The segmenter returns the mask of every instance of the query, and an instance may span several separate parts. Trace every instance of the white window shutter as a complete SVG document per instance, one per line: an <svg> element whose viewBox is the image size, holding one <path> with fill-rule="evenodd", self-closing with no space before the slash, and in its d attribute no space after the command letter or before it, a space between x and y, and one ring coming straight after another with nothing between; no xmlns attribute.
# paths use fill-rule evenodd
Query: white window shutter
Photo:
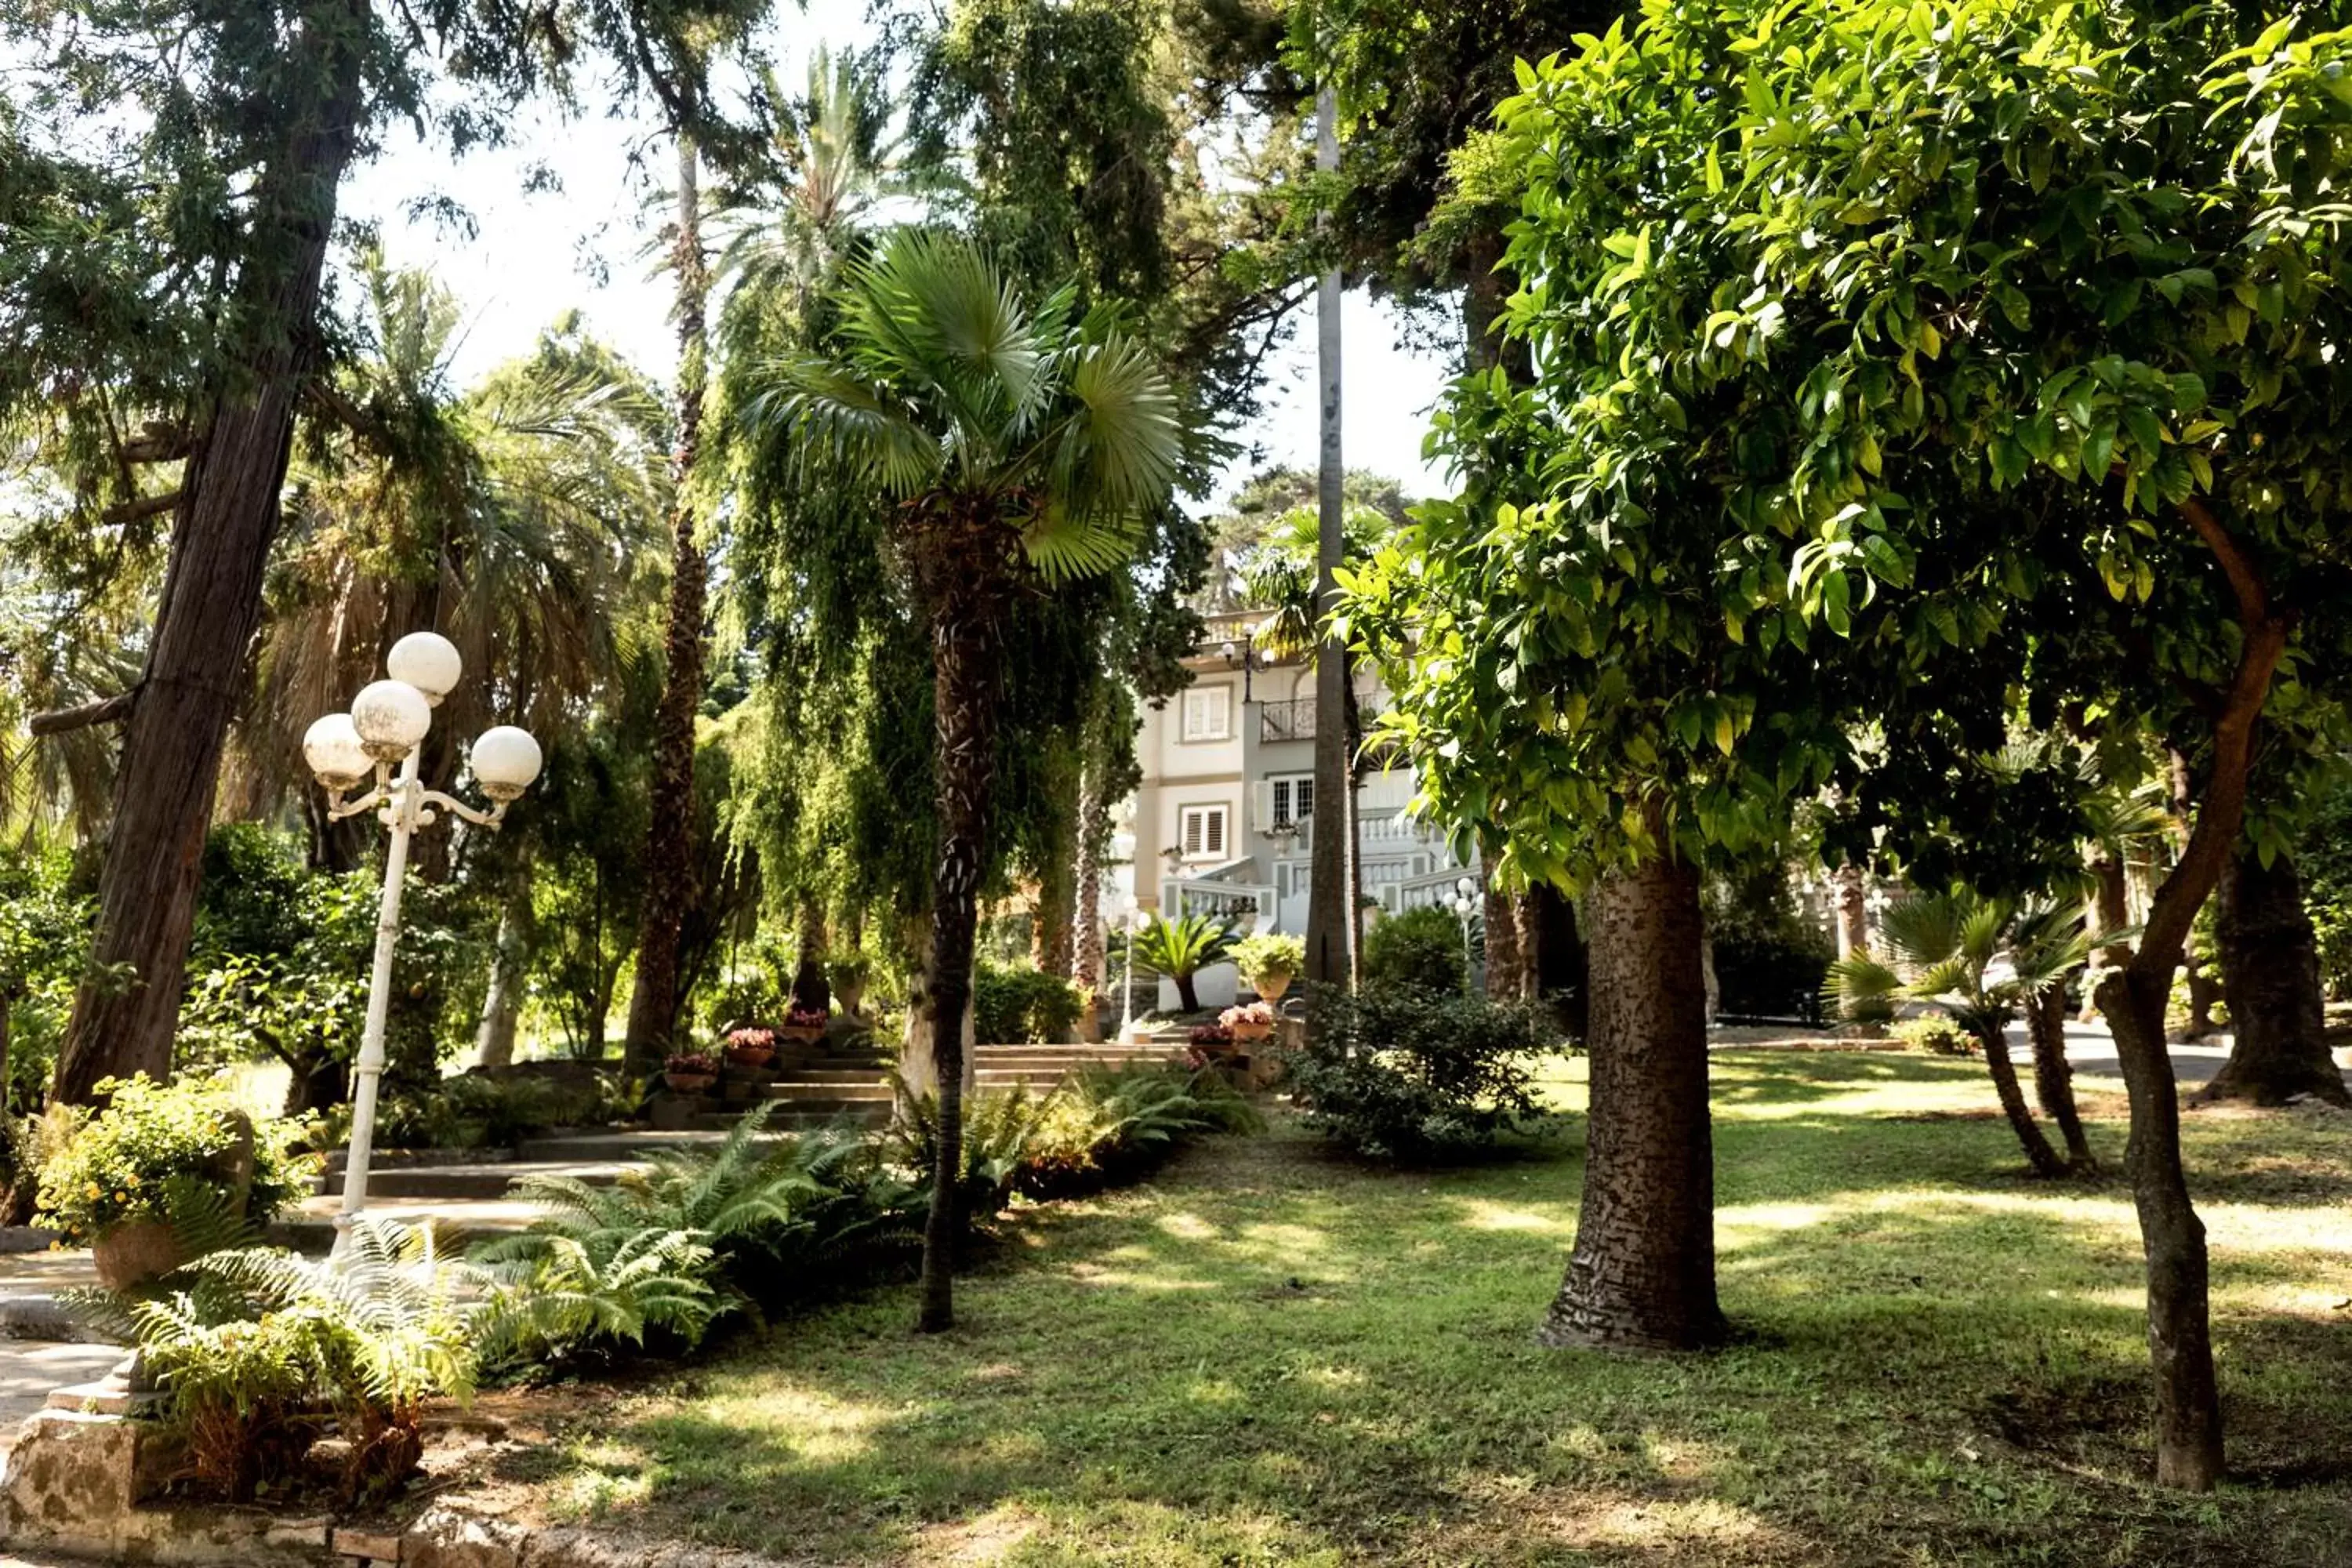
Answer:
<svg viewBox="0 0 2352 1568"><path fill-rule="evenodd" d="M1268 833L1281 816L1283 784L1277 781L1261 780L1253 784L1253 817L1255 832L1262 834Z"/></svg>
<svg viewBox="0 0 2352 1568"><path fill-rule="evenodd" d="M1213 857L1223 857L1226 851L1227 812L1223 806L1204 810L1203 853Z"/></svg>
<svg viewBox="0 0 2352 1568"><path fill-rule="evenodd" d="M1189 808L1182 813L1181 848L1188 857L1202 854L1204 828L1204 813L1196 808Z"/></svg>

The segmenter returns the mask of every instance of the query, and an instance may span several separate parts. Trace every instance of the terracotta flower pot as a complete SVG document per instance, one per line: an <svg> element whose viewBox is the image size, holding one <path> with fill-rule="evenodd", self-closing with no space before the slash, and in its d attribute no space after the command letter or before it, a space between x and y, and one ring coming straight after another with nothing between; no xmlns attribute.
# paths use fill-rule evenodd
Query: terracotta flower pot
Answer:
<svg viewBox="0 0 2352 1568"><path fill-rule="evenodd" d="M97 1239L93 1247L93 1263L101 1285L120 1292L161 1278L187 1261L178 1239L168 1226L158 1220L137 1220L117 1226Z"/></svg>
<svg viewBox="0 0 2352 1568"><path fill-rule="evenodd" d="M861 1003L868 982L864 978L835 977L832 982L835 999L845 1015L853 1017L859 1016Z"/></svg>
<svg viewBox="0 0 2352 1568"><path fill-rule="evenodd" d="M729 1047L726 1053L730 1064L751 1068L765 1067L774 1055L773 1047Z"/></svg>
<svg viewBox="0 0 2352 1568"><path fill-rule="evenodd" d="M710 1089L717 1081L716 1075L709 1074L667 1072L663 1075L667 1086L674 1092L681 1094L699 1094Z"/></svg>
<svg viewBox="0 0 2352 1568"><path fill-rule="evenodd" d="M824 1033L824 1026L795 1025L782 1025L776 1027L775 1032L780 1038L798 1044L812 1044L821 1039Z"/></svg>
<svg viewBox="0 0 2352 1568"><path fill-rule="evenodd" d="M1272 1022L1248 1022L1244 1021L1227 1026L1235 1042L1253 1042L1265 1038L1272 1031Z"/></svg>

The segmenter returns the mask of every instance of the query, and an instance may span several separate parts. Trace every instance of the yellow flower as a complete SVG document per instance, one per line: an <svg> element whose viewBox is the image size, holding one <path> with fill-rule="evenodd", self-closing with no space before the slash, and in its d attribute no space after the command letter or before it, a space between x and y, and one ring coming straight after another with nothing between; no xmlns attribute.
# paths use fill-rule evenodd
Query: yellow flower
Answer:
<svg viewBox="0 0 2352 1568"><path fill-rule="evenodd" d="M96 1183L90 1183L88 1187L88 1196L92 1199L97 1199L102 1195L100 1187Z"/></svg>
<svg viewBox="0 0 2352 1568"><path fill-rule="evenodd" d="M126 1192L118 1191L115 1194L115 1198L118 1203L127 1203L128 1199L128 1195Z"/></svg>

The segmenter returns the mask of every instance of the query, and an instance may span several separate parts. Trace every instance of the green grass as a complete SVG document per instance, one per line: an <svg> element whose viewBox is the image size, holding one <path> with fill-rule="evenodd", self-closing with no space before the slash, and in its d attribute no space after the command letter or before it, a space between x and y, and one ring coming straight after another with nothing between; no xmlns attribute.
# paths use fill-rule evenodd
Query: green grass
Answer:
<svg viewBox="0 0 2352 1568"><path fill-rule="evenodd" d="M1539 1350L1530 1334L1556 1287L1575 1223L1580 1137L1476 1170L1397 1173L1339 1162L1294 1127L1199 1149L1148 1186L1024 1215L1006 1247L960 1289L962 1327L940 1340L912 1336L910 1293L896 1289L790 1322L696 1369L601 1404L515 1475L545 1513L821 1563L1207 1563L2352 1564L2352 1117L2317 1111L2192 1113L2189 1152L2215 1258L2215 1308L2236 1479L2212 1498L2168 1496L2147 1484L2147 1373L2132 1210L2121 1184L2030 1182L1978 1065L1908 1055L1738 1053L1716 1059L1721 1289L1743 1341L1710 1356L1643 1359ZM2093 1093L2094 1133L2110 1161L2121 1155L2120 1099ZM1554 1086L1567 1104L1581 1101L1580 1062Z"/></svg>

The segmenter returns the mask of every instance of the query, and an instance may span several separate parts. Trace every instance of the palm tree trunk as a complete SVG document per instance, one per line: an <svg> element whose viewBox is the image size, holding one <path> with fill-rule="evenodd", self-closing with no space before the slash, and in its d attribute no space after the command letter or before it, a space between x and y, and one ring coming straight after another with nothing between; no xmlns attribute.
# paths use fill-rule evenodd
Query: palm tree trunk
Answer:
<svg viewBox="0 0 2352 1568"><path fill-rule="evenodd" d="M284 33L299 52L285 63L286 95L257 111L274 116L282 142L268 153L250 194L255 216L235 284L236 374L220 388L200 448L186 461L153 641L123 732L90 973L128 965L135 983L82 985L56 1069L55 1096L65 1102L90 1103L99 1080L142 1072L167 1076L184 985L204 836L209 824L226 732L244 692L243 659L257 624L299 397L320 363L317 311L341 181L352 157L362 111L362 57L371 24L367 0L316 0Z"/></svg>
<svg viewBox="0 0 2352 1568"><path fill-rule="evenodd" d="M502 1068L512 1064L522 993L522 973L528 952L526 931L531 913L530 868L526 860L516 868L514 885L501 916L494 942L492 965L478 1026L478 1060L485 1068Z"/></svg>
<svg viewBox="0 0 2352 1568"><path fill-rule="evenodd" d="M1082 1040L1094 1041L1101 1039L1106 952L1101 907L1101 852L1108 833L1109 811L1103 764L1090 756L1085 770L1078 815L1071 935L1070 976L1074 984L1092 999L1077 1028Z"/></svg>
<svg viewBox="0 0 2352 1568"><path fill-rule="evenodd" d="M2241 851L2221 873L2216 927L2234 1042L2223 1068L2200 1095L2200 1100L2242 1099L2261 1105L2279 1105L2304 1094L2336 1105L2352 1105L2352 1100L2324 1037L2325 1022L2315 937L2294 861L2282 852L2266 867L2252 851Z"/></svg>
<svg viewBox="0 0 2352 1568"><path fill-rule="evenodd" d="M1840 866L1834 875L1837 914L1837 943L1839 959L1845 960L1868 950L1867 885L1862 865L1850 861Z"/></svg>
<svg viewBox="0 0 2352 1568"><path fill-rule="evenodd" d="M1698 873L1679 860L1652 859L1600 879L1591 894L1591 1093L1586 1173L1575 1244L1561 1288L1538 1335L1545 1344L1672 1350L1698 1348L1719 1342L1727 1331L1716 1288L1708 1071L1700 959L1702 920Z"/></svg>
<svg viewBox="0 0 2352 1568"><path fill-rule="evenodd" d="M980 889L990 823L1001 657L996 620L997 598L978 552L941 552L929 576L936 699L936 785L940 839L933 900L929 990L932 1015L931 1047L937 1073L938 1148L921 1264L919 1331L938 1333L953 1326L953 1272L964 1222L961 1202L965 1024L971 1001Z"/></svg>
<svg viewBox="0 0 2352 1568"><path fill-rule="evenodd" d="M2129 925L2127 871L2121 854L2104 846L2094 849L2089 864L2095 884L2093 910L2095 929L2103 935L2121 931ZM2131 955L2129 944L2111 942L2097 948L2091 973L2084 985L2084 1018L2087 1022L2097 1010L2096 995L2105 973L2128 964Z"/></svg>
<svg viewBox="0 0 2352 1568"><path fill-rule="evenodd" d="M668 1047L679 1008L679 943L685 915L696 894L693 853L696 719L702 697L708 563L700 544L691 482L698 460L706 389L708 262L700 238L698 162L693 141L683 133L677 138L678 191L672 261L679 359L676 394L676 443L672 454L672 570L666 642L666 677L657 711L645 891L635 973L625 1034L625 1060L640 1063L656 1062Z"/></svg>
<svg viewBox="0 0 2352 1568"><path fill-rule="evenodd" d="M2004 1020L1978 1030L1978 1038L2001 1108L2036 1173L2048 1178L2067 1174L2067 1167L2041 1130L2027 1103L2011 1058Z"/></svg>
<svg viewBox="0 0 2352 1568"><path fill-rule="evenodd" d="M2063 1047L2066 1012L2064 986L2055 984L2028 1001L2025 1014L2032 1045L2036 1098L2042 1110L2057 1123L2067 1148L2070 1168L2077 1175L2095 1172L2098 1163L2087 1142L2072 1086L2072 1069Z"/></svg>
<svg viewBox="0 0 2352 1568"><path fill-rule="evenodd" d="M1350 907L1349 802L1351 787L1344 721L1348 680L1344 646L1335 637L1318 641L1316 656L1315 808L1311 827L1309 901L1305 961L1307 980L1323 985L1352 986L1356 973L1355 912ZM1319 279L1318 297L1318 369L1320 436L1316 604L1318 620L1336 605L1336 574L1344 563L1343 469L1341 438L1341 276L1335 268ZM1329 172L1338 169L1336 100L1328 86L1317 94L1317 167Z"/></svg>

